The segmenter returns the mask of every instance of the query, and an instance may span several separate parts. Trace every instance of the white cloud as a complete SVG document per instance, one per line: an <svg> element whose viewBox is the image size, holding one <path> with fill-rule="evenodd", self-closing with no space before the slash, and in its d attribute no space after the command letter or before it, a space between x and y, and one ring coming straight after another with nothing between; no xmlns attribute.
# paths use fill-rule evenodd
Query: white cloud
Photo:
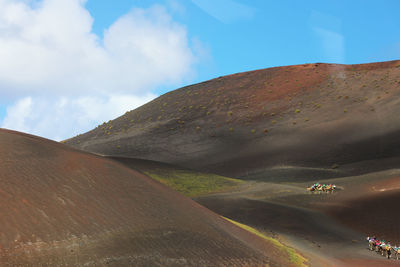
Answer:
<svg viewBox="0 0 400 267"><path fill-rule="evenodd" d="M3 122L3 125L6 125L6 128L8 128L7 125L11 125L10 129L13 129L18 130L24 132L29 132L28 128L26 124L26 121L31 119L31 118L34 114L32 111L32 98L28 97L27 97L20 100L14 105L8 108L7 107L7 112L8 116L6 118Z"/></svg>
<svg viewBox="0 0 400 267"><path fill-rule="evenodd" d="M135 108L157 97L151 93L141 97L137 97L132 95L115 95L107 97L101 97L83 96L78 98L60 97L53 98L33 97L27 97L19 100L13 105L7 108L7 115L3 122L2 127L19 131L26 132L42 136L49 136L58 141L74 136L78 134L91 129L102 121L107 121L115 118L123 114L127 111Z"/></svg>
<svg viewBox="0 0 400 267"><path fill-rule="evenodd" d="M196 61L194 50L189 46L186 28L173 20L164 7L156 5L147 9L134 8L131 12L121 17L105 30L103 39L92 33L93 18L84 7L85 0L0 0L0 98L15 102L8 109L2 127L25 131L55 139L69 138L74 133L86 131L101 121L110 119L149 100L155 96L150 93L157 85L175 85L193 75L193 65ZM72 126L71 131L66 126Z"/></svg>

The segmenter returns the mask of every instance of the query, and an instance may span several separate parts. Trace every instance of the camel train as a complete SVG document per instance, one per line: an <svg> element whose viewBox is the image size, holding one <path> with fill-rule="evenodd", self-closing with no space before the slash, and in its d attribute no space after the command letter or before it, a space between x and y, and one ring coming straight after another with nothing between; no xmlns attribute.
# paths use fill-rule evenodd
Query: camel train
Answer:
<svg viewBox="0 0 400 267"><path fill-rule="evenodd" d="M324 184L316 183L311 186L307 188L307 191L312 192L316 192L320 193L323 192L327 192L329 193L334 191L335 189L336 191L336 185L332 184Z"/></svg>
<svg viewBox="0 0 400 267"><path fill-rule="evenodd" d="M383 256L388 257L386 258L390 259L393 253L395 257L398 261L400 257L400 247L396 246L391 246L390 242L385 242L385 240L380 240L375 237L367 237L367 240L369 244L369 248L371 251L375 251Z"/></svg>

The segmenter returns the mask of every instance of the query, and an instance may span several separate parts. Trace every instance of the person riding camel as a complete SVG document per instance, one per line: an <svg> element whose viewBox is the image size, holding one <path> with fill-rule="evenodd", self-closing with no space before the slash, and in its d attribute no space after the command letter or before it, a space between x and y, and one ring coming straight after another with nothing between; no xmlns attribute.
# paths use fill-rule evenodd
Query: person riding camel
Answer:
<svg viewBox="0 0 400 267"><path fill-rule="evenodd" d="M392 247L391 246L390 241L388 241L386 251L387 249L387 258L390 259L391 255L391 251Z"/></svg>

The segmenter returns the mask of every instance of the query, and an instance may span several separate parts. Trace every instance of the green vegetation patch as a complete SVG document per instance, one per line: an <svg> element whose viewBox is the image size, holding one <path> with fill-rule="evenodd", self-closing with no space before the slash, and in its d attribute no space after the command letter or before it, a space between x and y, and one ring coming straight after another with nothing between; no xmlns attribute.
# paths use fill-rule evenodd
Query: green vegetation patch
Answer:
<svg viewBox="0 0 400 267"><path fill-rule="evenodd" d="M232 220L225 217L223 217L223 218L236 225L270 242L271 243L280 250L288 254L290 262L294 264L296 266L308 266L308 260L291 247L286 246L276 239L271 237L269 237L254 228L251 227Z"/></svg>
<svg viewBox="0 0 400 267"><path fill-rule="evenodd" d="M181 193L189 197L196 197L209 194L227 191L234 188L245 182L240 180L207 173L201 173L188 170L158 169L147 170L144 170L144 173L152 178Z"/></svg>

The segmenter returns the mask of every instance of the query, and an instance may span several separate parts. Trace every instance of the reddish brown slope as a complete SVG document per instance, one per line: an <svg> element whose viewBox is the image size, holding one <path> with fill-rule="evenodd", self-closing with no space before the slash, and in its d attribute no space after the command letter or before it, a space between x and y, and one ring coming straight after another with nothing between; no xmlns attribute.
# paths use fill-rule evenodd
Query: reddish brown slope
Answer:
<svg viewBox="0 0 400 267"><path fill-rule="evenodd" d="M331 199L326 204L322 201L315 205L320 209L333 217L338 221L358 231L363 233L367 236L371 236L375 235L380 238L392 242L392 244L400 244L400 229L397 224L400 220L400 214L398 211L398 204L400 201L400 184L399 169L389 171L376 173L372 173L366 176L354 177L347 183L343 183L346 189L341 192Z"/></svg>
<svg viewBox="0 0 400 267"><path fill-rule="evenodd" d="M209 266L224 265L228 266L287 265L288 261L278 249L254 235L235 226L189 199L180 195L139 173L110 160L77 151L66 146L41 138L5 130L0 130L0 259L0 265L18 266L25 265L48 266L77 265L99 266L107 264L117 266Z"/></svg>
<svg viewBox="0 0 400 267"><path fill-rule="evenodd" d="M362 161L394 157L400 156L400 139L396 138L400 132L400 61L356 65L312 64L273 68L231 75L172 91L139 108L84 134L67 141L70 145L86 150L103 154L149 159L217 173L229 176L259 178L271 175L271 167L290 165L306 167L330 168L333 164L339 164L344 172L348 171L344 165ZM326 176L343 175L327 171Z"/></svg>

